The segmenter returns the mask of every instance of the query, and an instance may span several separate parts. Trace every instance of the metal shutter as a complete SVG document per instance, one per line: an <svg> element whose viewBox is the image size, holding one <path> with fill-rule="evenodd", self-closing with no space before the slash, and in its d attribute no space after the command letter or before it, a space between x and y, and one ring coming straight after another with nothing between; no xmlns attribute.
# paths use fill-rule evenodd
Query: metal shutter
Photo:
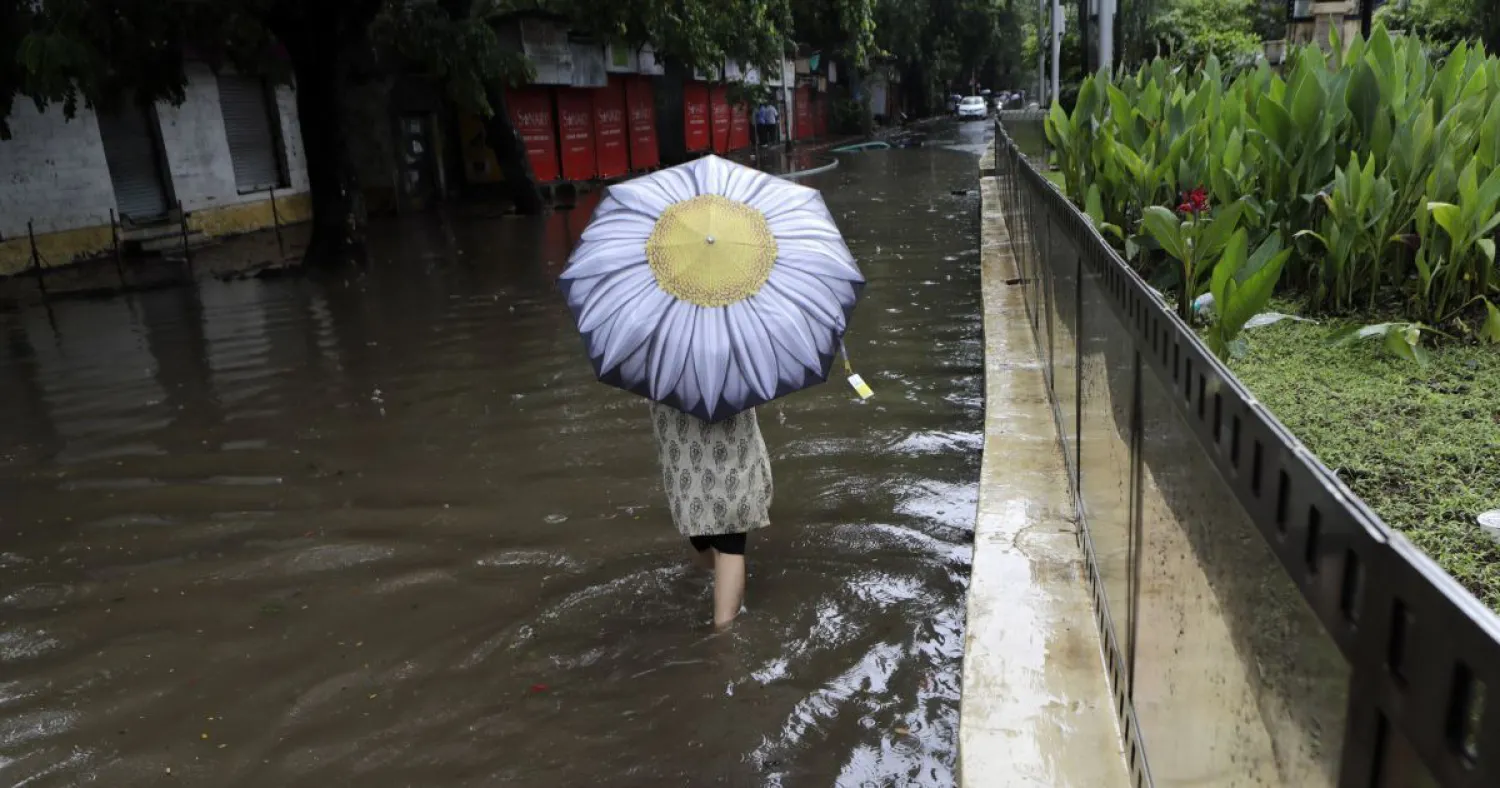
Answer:
<svg viewBox="0 0 1500 788"><path fill-rule="evenodd" d="M117 206L121 215L134 221L150 220L164 216L169 207L148 113L139 107L128 103L117 112L97 114L98 123Z"/></svg>
<svg viewBox="0 0 1500 788"><path fill-rule="evenodd" d="M234 171L237 190L243 193L268 189L281 185L281 173L265 83L261 79L249 76L221 74L218 78L220 102Z"/></svg>

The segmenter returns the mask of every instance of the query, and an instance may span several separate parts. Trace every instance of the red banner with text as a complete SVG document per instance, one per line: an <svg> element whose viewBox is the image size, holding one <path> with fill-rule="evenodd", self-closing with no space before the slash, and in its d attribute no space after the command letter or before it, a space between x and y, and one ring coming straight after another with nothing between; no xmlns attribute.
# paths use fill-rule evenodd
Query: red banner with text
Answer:
<svg viewBox="0 0 1500 788"><path fill-rule="evenodd" d="M710 107L712 146L714 152L721 154L729 152L730 147L731 125L731 108L728 102L727 88L723 86L716 86L710 90Z"/></svg>
<svg viewBox="0 0 1500 788"><path fill-rule="evenodd" d="M709 88L704 82L687 82L683 86L684 126L684 139L686 151L695 152L708 150L711 144L709 125Z"/></svg>
<svg viewBox="0 0 1500 788"><path fill-rule="evenodd" d="M524 145L537 181L544 183L559 180L558 148L554 127L551 96L547 88L521 88L507 91L507 102L512 123Z"/></svg>
<svg viewBox="0 0 1500 788"><path fill-rule="evenodd" d="M657 136L653 86L648 76L629 77L626 83L626 99L629 110L629 154L631 170L640 171L656 167L660 162L659 146Z"/></svg>
<svg viewBox="0 0 1500 788"><path fill-rule="evenodd" d="M607 86L593 90L593 114L598 178L615 178L627 174L630 168L628 145L626 99L624 77L610 76Z"/></svg>
<svg viewBox="0 0 1500 788"><path fill-rule="evenodd" d="M593 105L591 91L578 88L558 88L557 93L558 123L561 135L561 149L562 175L565 180L574 181L593 180L596 175L596 162L593 129Z"/></svg>
<svg viewBox="0 0 1500 788"><path fill-rule="evenodd" d="M750 116L751 108L744 104L737 104L732 109L731 130L729 144L730 150L739 150L747 148L752 145L750 130Z"/></svg>

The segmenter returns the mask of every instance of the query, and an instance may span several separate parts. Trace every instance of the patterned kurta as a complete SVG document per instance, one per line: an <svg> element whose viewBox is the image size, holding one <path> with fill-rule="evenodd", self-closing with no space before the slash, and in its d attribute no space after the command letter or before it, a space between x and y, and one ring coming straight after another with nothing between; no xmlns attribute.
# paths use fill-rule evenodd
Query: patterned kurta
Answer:
<svg viewBox="0 0 1500 788"><path fill-rule="evenodd" d="M651 414L665 487L674 523L681 533L691 537L745 532L768 526L773 489L769 458L753 409L717 423L710 423L661 404L651 403Z"/></svg>

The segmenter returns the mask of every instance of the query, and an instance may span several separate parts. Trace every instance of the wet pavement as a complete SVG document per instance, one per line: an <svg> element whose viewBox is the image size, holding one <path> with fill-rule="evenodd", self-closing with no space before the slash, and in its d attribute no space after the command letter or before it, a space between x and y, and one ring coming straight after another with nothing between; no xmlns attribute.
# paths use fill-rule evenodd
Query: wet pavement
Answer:
<svg viewBox="0 0 1500 788"><path fill-rule="evenodd" d="M595 382L553 283L589 206L541 220L402 221L372 227L377 264L360 276L227 282L0 313L0 736L0 784L17 785L411 786L570 785L952 785L964 616L977 488L982 407L975 160L988 124L956 129L959 145L845 155L838 170L804 182L822 190L871 282L854 320L849 353L878 396L863 405L836 382L761 409L777 485L772 527L751 539L748 613L729 634L711 632L708 579L692 574L663 504L644 404Z"/></svg>

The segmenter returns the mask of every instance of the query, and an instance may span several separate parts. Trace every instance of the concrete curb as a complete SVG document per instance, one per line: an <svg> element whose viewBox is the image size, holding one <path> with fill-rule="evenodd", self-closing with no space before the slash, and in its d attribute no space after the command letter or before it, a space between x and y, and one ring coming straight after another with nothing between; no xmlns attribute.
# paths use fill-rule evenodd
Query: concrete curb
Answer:
<svg viewBox="0 0 1500 788"><path fill-rule="evenodd" d="M985 356L985 431L970 586L967 601L959 735L961 787L1025 786L1039 788L1121 788L1129 784L1082 551L1052 410L1021 288L1013 285L1019 269L1001 208L999 180L981 178L981 263Z"/></svg>
<svg viewBox="0 0 1500 788"><path fill-rule="evenodd" d="M825 173L836 169L839 165L838 159L834 158L829 163L812 168L778 175L778 177L790 180L796 180L802 178Z"/></svg>

